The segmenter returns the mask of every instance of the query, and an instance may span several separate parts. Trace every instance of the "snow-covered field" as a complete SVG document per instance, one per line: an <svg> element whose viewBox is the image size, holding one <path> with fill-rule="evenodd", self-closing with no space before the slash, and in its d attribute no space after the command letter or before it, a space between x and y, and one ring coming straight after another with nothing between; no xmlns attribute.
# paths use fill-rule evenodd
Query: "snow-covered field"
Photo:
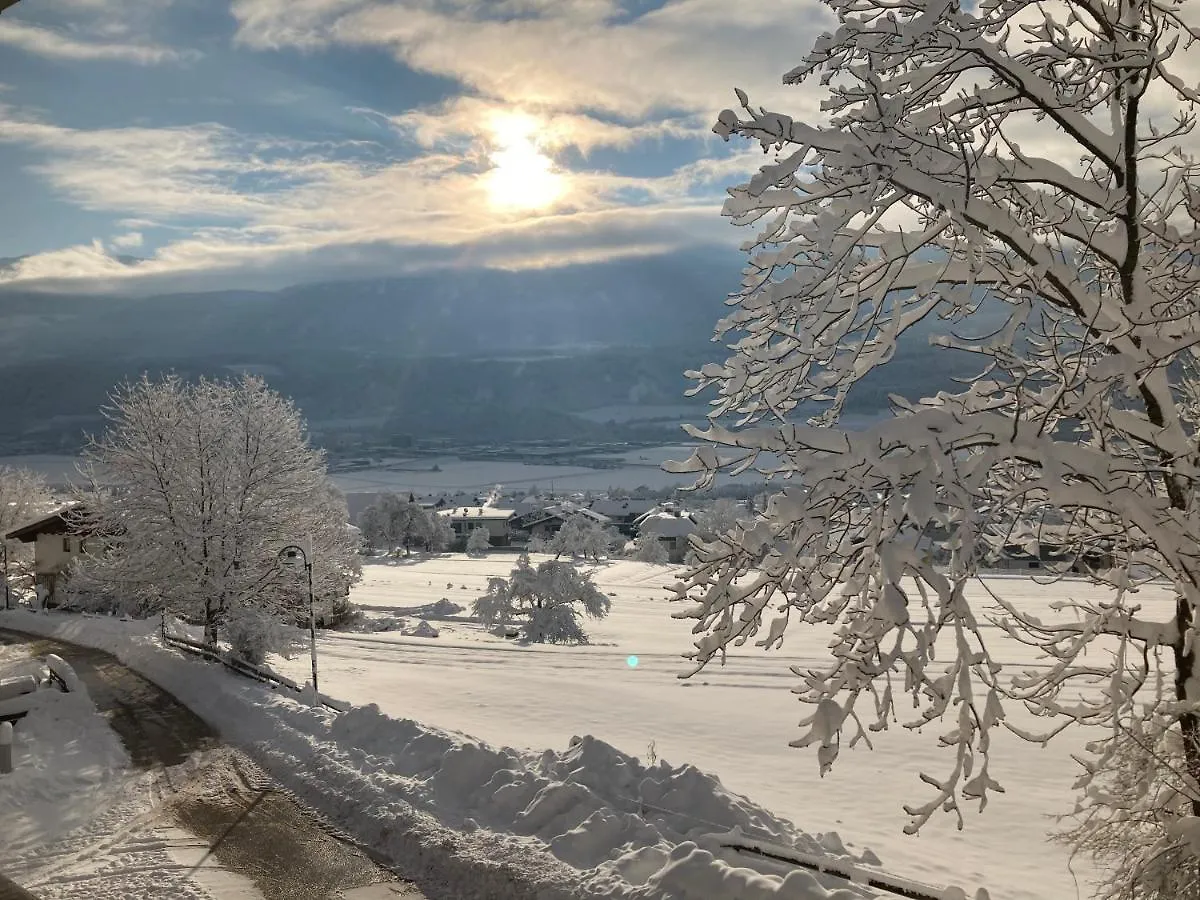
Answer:
<svg viewBox="0 0 1200 900"><path fill-rule="evenodd" d="M614 598L609 618L587 623L594 643L590 647L515 646L466 621L436 620L439 638L404 637L397 633L324 634L319 642L322 689L356 704L376 703L385 714L468 733L492 744L529 748L564 748L574 735L593 735L644 761L651 745L660 760L692 764L811 834L837 834L848 847L874 850L887 870L935 885L986 886L998 898L1070 897L1076 889L1066 849L1047 841L1048 816L1069 811L1077 768L1069 753L1082 751L1085 735L1068 732L1045 749L999 734L992 771L1008 792L993 797L982 816L968 812L966 829L958 833L949 817L932 820L917 838L903 835L904 803L927 798L917 770L942 773L952 765L947 751L937 749L935 734L897 730L878 736L875 750L844 751L830 775L820 779L813 752L788 748L803 710L789 692L795 681L788 667L825 659L824 635L792 631L780 652L745 651L685 682L675 677L686 668L679 654L690 647L689 623L673 620L665 586L673 580L669 568L618 560L593 567L597 584ZM373 615L415 619L409 611L444 598L468 608L491 576L508 574L515 557L495 553L479 560L456 555L416 561L368 564L352 598ZM1005 598L1034 609L1066 596L1081 597L1095 590L1079 580L1043 585L1023 576L996 576L990 586ZM307 653L277 664L296 679L307 677ZM1146 604L1168 603L1165 593L1144 588ZM1024 647L1013 646L1011 660L1028 660ZM1075 873L1086 878L1088 862L1076 860Z"/></svg>
<svg viewBox="0 0 1200 900"><path fill-rule="evenodd" d="M153 623L20 611L0 614L0 624L116 652L124 662L181 699L218 729L226 740L250 750L281 784L418 881L431 895L473 900L843 900L879 894L834 876L764 859L727 844L801 855L861 880L880 877L874 856L849 852L832 835L810 836L746 799L730 794L711 776L691 766L644 765L594 737L579 737L560 750L525 751L482 744L467 735L385 715L375 705L356 706L339 715L309 707L290 693L278 694L208 663L160 646Z"/></svg>
<svg viewBox="0 0 1200 900"><path fill-rule="evenodd" d="M631 900L845 900L886 894L721 846L751 837L762 845L855 871L860 879L886 873L929 885L961 887L941 897L971 897L983 886L996 898L1073 897L1077 891L1064 849L1047 841L1048 815L1069 810L1076 767L1068 754L1080 751L1087 736L1067 734L1045 749L1000 736L991 772L1007 788L959 834L948 819L934 819L918 837L904 837L902 804L925 797L916 771L942 772L951 763L932 735L898 731L877 736L876 750L845 751L830 776L820 780L812 753L787 748L803 710L792 697L790 667L824 659L824 636L791 632L782 652L745 651L725 666L680 682L681 652L691 644L687 624L670 618L669 568L625 561L589 566L614 603L608 619L588 622L594 643L587 647L519 646L489 634L443 601L468 606L490 577L507 573L516 556L495 553L479 560L458 555L369 563L353 597L373 617L391 622L394 631L323 634L319 643L322 692L356 705L338 717L156 645L154 624L23 612L0 614L0 622L108 649L186 702L236 744L249 748L282 783L366 843L458 897L590 896ZM989 587L1030 609L1095 590L1078 581L1041 586L1029 578L995 576ZM308 654L273 662L299 682L308 677ZM439 636L413 634L424 614ZM1146 590L1146 605L1169 602L1163 592ZM1075 873L1085 881L1089 867L1080 860ZM1015 646L1010 661L1030 662Z"/></svg>

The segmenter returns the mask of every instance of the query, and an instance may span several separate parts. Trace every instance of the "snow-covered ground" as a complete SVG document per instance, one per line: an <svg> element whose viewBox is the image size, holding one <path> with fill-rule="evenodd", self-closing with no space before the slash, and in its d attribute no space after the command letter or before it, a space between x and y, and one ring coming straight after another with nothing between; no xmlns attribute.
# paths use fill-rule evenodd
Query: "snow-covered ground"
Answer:
<svg viewBox="0 0 1200 900"><path fill-rule="evenodd" d="M196 710L235 742L250 748L280 781L364 842L466 896L523 897L516 885L533 886L541 895L684 900L812 900L876 895L869 888L721 847L747 839L872 877L883 871L934 886L987 887L995 898L1071 897L1077 893L1064 848L1047 842L1048 816L1069 810L1077 753L1087 736L1066 734L1046 749L999 737L992 771L1007 789L959 834L948 819L934 819L918 837L904 837L902 804L925 797L916 771L942 772L950 763L932 735L900 730L877 736L875 751L847 751L823 781L811 753L787 748L802 712L791 693L790 667L824 659L824 634L792 632L782 652L744 651L724 666L680 682L680 652L690 645L687 623L670 619L669 568L623 561L589 567L614 602L608 619L588 622L594 643L586 647L522 647L488 634L462 614L432 616L438 637L411 636L412 627L441 599L467 608L490 576L506 574L516 557L496 552L479 560L457 555L369 564L353 598L373 616L391 621L393 632L322 634L319 648L323 692L356 705L338 717L157 646L152 624L25 613L0 614L0 622L110 649ZM1030 609L1095 590L1072 580L1047 587L1017 576L991 578L991 589ZM275 664L300 682L309 675L307 652ZM1170 603L1164 592L1146 590L1146 604ZM1010 661L1031 661L1014 645Z"/></svg>
<svg viewBox="0 0 1200 900"><path fill-rule="evenodd" d="M669 617L678 607L665 599L673 570L624 560L592 567L597 584L614 599L608 619L587 622L594 644L588 647L515 646L466 621L436 620L439 638L405 637L397 633L321 635L319 647L322 688L355 704L377 703L383 713L464 732L496 745L535 748L566 746L573 735L591 734L643 760L652 744L657 757L717 774L725 788L748 797L811 834L838 835L849 848L874 850L887 870L933 884L987 887L996 898L1074 897L1076 886L1065 848L1047 841L1052 815L1070 811L1077 768L1069 754L1081 752L1087 736L1069 731L1044 748L998 733L992 773L1006 789L978 816L968 807L966 828L958 833L949 816L932 820L917 837L905 837L903 804L927 798L916 772L945 773L953 763L932 734L896 730L877 736L875 750L846 751L823 780L812 751L789 749L804 710L789 692L796 682L788 666L813 664L826 659L825 633L790 631L781 652L747 650L685 682L676 678L686 667L679 655L691 646L690 623ZM515 557L495 553L479 560L455 554L427 560L368 564L352 598L373 615L416 619L405 612L446 598L468 609L490 576L507 574ZM1079 580L1043 585L1024 575L989 578L992 590L1025 607L1045 607L1056 598L1094 596L1094 589ZM308 661L307 653L277 665L298 680L306 677ZM1146 605L1170 602L1163 591L1143 588ZM1009 660L1032 661L1027 649L1014 644ZM1076 859L1075 874L1086 878L1090 863ZM974 599L984 602L984 588L976 585Z"/></svg>
<svg viewBox="0 0 1200 900"><path fill-rule="evenodd" d="M116 651L122 660L180 698L219 729L226 739L249 749L284 786L424 884L465 900L600 898L625 900L828 900L879 896L875 891L834 876L765 860L721 844L742 843L816 860L863 880L879 876L872 855L849 852L833 835L809 835L753 803L724 789L714 778L692 766L647 765L590 736L573 738L562 750L522 750L484 745L464 734L385 715L374 705L359 706L337 716L233 675L220 668L159 646L153 624L22 611L0 615L0 624Z"/></svg>
<svg viewBox="0 0 1200 900"><path fill-rule="evenodd" d="M118 738L85 694L68 694L48 690L37 694L37 703L27 716L15 723L13 748L14 772L0 777L0 822L4 822L4 855L10 859L52 842L69 831L87 824L112 802L124 786L128 758ZM41 662L29 656L23 648L0 645L0 678L39 673Z"/></svg>
<svg viewBox="0 0 1200 900"><path fill-rule="evenodd" d="M99 900L139 900L143 898L261 900L262 895L237 876L222 869L208 853L208 845L154 815L153 784L158 774L133 772L124 746L86 694L39 690L35 707L14 726L14 772L0 776L0 817L3 839L0 849L0 871L35 889L44 900L85 896ZM42 662L29 656L24 646L0 645L0 678L40 673Z"/></svg>

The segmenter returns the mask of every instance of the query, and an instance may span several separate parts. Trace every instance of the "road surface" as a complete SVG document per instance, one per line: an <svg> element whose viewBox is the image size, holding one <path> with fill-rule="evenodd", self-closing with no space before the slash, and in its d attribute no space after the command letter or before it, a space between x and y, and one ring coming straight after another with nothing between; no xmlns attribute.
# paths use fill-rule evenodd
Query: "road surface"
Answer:
<svg viewBox="0 0 1200 900"><path fill-rule="evenodd" d="M216 732L178 700L102 651L0 629L0 643L23 644L36 656L55 653L70 663L128 751L133 768L152 775L149 808L136 818L140 829L155 827L173 836L177 854L195 860L190 869L203 875L213 862L245 887L222 887L214 874L205 886L212 896L280 900L426 900L425 895L370 858L367 853L295 801L241 751L223 744ZM81 861L78 842L70 842L58 853L52 848L36 857L37 869L11 874L34 890L66 879L86 893L87 853ZM94 844L108 854L115 848L110 838Z"/></svg>

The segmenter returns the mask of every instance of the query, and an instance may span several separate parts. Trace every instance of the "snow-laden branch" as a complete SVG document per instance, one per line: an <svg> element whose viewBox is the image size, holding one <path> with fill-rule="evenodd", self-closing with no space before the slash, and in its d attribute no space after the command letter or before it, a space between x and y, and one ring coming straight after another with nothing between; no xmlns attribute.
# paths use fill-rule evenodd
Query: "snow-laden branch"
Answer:
<svg viewBox="0 0 1200 900"><path fill-rule="evenodd" d="M1175 717L1190 774L1200 782L1200 687L1193 644L1200 593L1200 463L1195 348L1200 332L1200 197L1189 147L1197 95L1169 70L1172 57L1197 37L1166 0L1038 4L1021 0L920 4L827 0L839 23L784 80L818 80L829 89L822 122L805 122L756 106L739 91L740 110L720 114L714 132L749 139L773 155L747 183L730 190L724 212L735 224L756 226L743 278L714 334L731 353L690 373L693 395L715 388L707 427L688 429L701 448L671 471L694 473L703 488L721 472L753 467L781 483L760 518L696 546L698 562L676 587L682 618L693 621L695 670L748 642L778 648L790 626L825 627L833 632L828 666L799 673L798 695L813 706L797 746L816 745L822 769L832 764L844 737L852 744L902 719L897 702L905 694L912 728L949 720L942 742L955 750L948 776L922 776L935 790L930 802L910 808L913 828L964 798L984 800L998 787L988 774L991 730L1001 726L1041 741L1073 723L1122 727L1146 715ZM998 594L987 609L974 609L964 590L986 560L1018 552L1051 558L1113 591L1104 604L1064 604L1044 623ZM919 332L932 362L947 349L978 360L978 378L921 401L892 396L894 418L857 433L837 428L846 403ZM1137 586L1151 576L1169 580L1178 602L1157 620L1135 604ZM1043 664L1030 672L1007 671L997 640L1031 645ZM1036 735L1007 721L1005 705L1015 702L1049 720ZM1150 117L1151 99L1180 107L1169 123Z"/></svg>

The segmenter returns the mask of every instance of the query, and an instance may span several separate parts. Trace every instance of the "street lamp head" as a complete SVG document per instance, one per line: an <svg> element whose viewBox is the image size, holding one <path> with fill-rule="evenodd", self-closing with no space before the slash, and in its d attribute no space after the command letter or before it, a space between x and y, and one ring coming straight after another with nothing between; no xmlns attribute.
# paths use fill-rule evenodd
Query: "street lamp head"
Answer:
<svg viewBox="0 0 1200 900"><path fill-rule="evenodd" d="M307 559L304 549L296 545L289 545L280 550L278 555L281 562L285 565L291 567L303 567L307 565Z"/></svg>

